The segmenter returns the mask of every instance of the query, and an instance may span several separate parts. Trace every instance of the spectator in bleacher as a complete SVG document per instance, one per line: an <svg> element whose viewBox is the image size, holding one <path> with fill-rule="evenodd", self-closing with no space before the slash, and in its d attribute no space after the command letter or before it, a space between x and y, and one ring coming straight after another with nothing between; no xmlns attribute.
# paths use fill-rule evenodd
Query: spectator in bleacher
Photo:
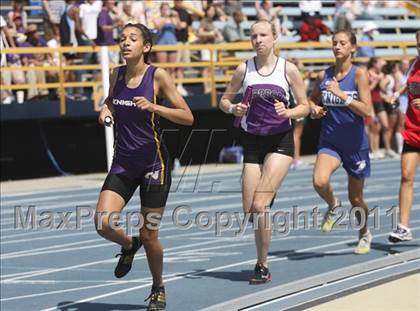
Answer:
<svg viewBox="0 0 420 311"><path fill-rule="evenodd" d="M115 0L105 0L101 11L98 16L98 35L96 40L96 44L100 46L112 46L116 44L116 43L113 37L113 32L115 25L113 20L110 14L115 8ZM108 51L109 61L110 64L119 64L119 51ZM98 55L99 62L101 59L100 55Z"/></svg>
<svg viewBox="0 0 420 311"><path fill-rule="evenodd" d="M400 118L398 122L398 128L396 134L396 140L398 147L398 153L402 154L402 146L403 140L401 132L404 128L404 123L408 106L408 97L406 93L402 93L398 99L400 104L399 106L400 114ZM400 86L404 86L406 83L408 75L408 72L410 68L410 64L409 59L406 57L399 62L399 69L397 72L396 76L400 84Z"/></svg>
<svg viewBox="0 0 420 311"><path fill-rule="evenodd" d="M404 128L404 123L405 113L406 107L402 107L403 103L402 104L401 99L401 95L398 100L399 105L398 106L399 113L398 114L397 128L395 131L395 137L394 135L395 143L395 147L398 154L401 154L403 148L404 142L401 132ZM405 85L406 79L403 72L402 71L401 65L401 61L400 61L396 63L395 80L396 81L397 81L400 88ZM395 92L399 92L397 88L392 96L391 101L394 101L394 98ZM403 113L403 109L405 109L404 111Z"/></svg>
<svg viewBox="0 0 420 311"><path fill-rule="evenodd" d="M158 1L150 0L146 0L145 2L144 0L144 5L145 9L144 10L146 21L146 25L150 30L154 29L154 20L158 17L160 16L160 5Z"/></svg>
<svg viewBox="0 0 420 311"><path fill-rule="evenodd" d="M39 47L46 47L47 43L45 39L41 37L38 31L38 28L36 24L29 24L26 31L26 39L23 43L18 43L18 47L26 48ZM27 53L29 54L20 54L21 61L23 66L36 67L41 67L47 64L45 54L41 53L37 54ZM28 84L46 84L46 72L39 70L27 70L26 73L26 79ZM48 95L48 90L44 88L35 87L27 90L27 99L30 100Z"/></svg>
<svg viewBox="0 0 420 311"><path fill-rule="evenodd" d="M22 67L21 54L6 54L6 60L7 66L14 69L1 74L2 78L6 85L13 84L25 84L26 82L25 72L19 69ZM26 35L21 33L16 33L12 34L10 30L8 36L13 35L10 46L8 47L19 47L26 39ZM25 90L16 90L17 99L18 103L23 103L19 101L19 95L25 93ZM8 40L4 40L7 47ZM6 31L6 27L3 33L7 32Z"/></svg>
<svg viewBox="0 0 420 311"><path fill-rule="evenodd" d="M358 1L355 3L359 4L358 10L358 14L356 14L356 18L360 20L382 20L383 18L382 16L378 15L376 15L375 10L377 7L377 1L365 0L361 0L363 1Z"/></svg>
<svg viewBox="0 0 420 311"><path fill-rule="evenodd" d="M102 1L98 0L87 0L79 6L79 12L80 19L81 23L81 26L85 33L88 39L92 41L97 39L98 31L98 16L102 9Z"/></svg>
<svg viewBox="0 0 420 311"><path fill-rule="evenodd" d="M19 14L15 14L13 17L13 27L10 28L14 36L16 33L20 33L24 34L26 30L24 26L23 27L22 16Z"/></svg>
<svg viewBox="0 0 420 311"><path fill-rule="evenodd" d="M14 28L16 31L14 24L14 20L15 16L20 16L20 17L22 21L23 28L26 29L27 25L27 14L24 9L24 1L20 0L14 0L16 1L12 1L12 10L7 14L8 19L9 27Z"/></svg>
<svg viewBox="0 0 420 311"><path fill-rule="evenodd" d="M3 48L11 47L15 47L15 44L12 35L9 30L6 22L4 18L0 14L0 50L3 50ZM1 90L0 95L2 105L3 104L11 104L13 100L13 93L9 90ZM2 85L11 85L12 79L11 71L4 71L0 76ZM0 67L4 67L7 66L7 55L3 52L1 55Z"/></svg>
<svg viewBox="0 0 420 311"><path fill-rule="evenodd" d="M257 20L267 20L271 22L275 26L275 30L277 34L283 33L279 16L280 11L281 13L282 7L280 6L273 6L273 2L268 0L264 0L260 2L256 0L255 5L257 12Z"/></svg>
<svg viewBox="0 0 420 311"><path fill-rule="evenodd" d="M238 0L226 0L225 3L224 11L228 17L233 17L234 13L239 11L240 13L242 10L242 2Z"/></svg>
<svg viewBox="0 0 420 311"><path fill-rule="evenodd" d="M213 6L209 6L204 10L205 14L204 18L200 21L200 26L197 32L197 36L199 39L199 43L204 44L211 44L223 41L223 36L220 30L216 27L214 23L215 13L215 9ZM201 61L211 61L211 51L204 48L201 52ZM210 81L205 81L207 82L203 82L204 94L210 94L212 86ZM202 72L203 78L210 78L210 70L208 67L204 67ZM216 61L217 56L216 53L213 53L213 61Z"/></svg>
<svg viewBox="0 0 420 311"><path fill-rule="evenodd" d="M42 4L44 13L43 19L43 23L45 34L46 32L46 37L55 37L59 35L59 27L61 16L64 12L66 7L66 4L64 0L55 0L53 1L43 0Z"/></svg>
<svg viewBox="0 0 420 311"><path fill-rule="evenodd" d="M355 3L354 1L344 0L336 0L335 3L334 26L334 30L335 32L340 31L351 31L352 29L351 24L352 22L355 18Z"/></svg>
<svg viewBox="0 0 420 311"><path fill-rule="evenodd" d="M215 10L215 15L214 20L223 21L227 21L228 19L228 17L225 12L225 7L224 0L207 0L206 3L207 1L206 7L212 6Z"/></svg>
<svg viewBox="0 0 420 311"><path fill-rule="evenodd" d="M323 23L320 17L316 15L316 12L312 11L305 16L301 25L299 28L299 32L302 42L311 41L319 41L320 35L323 34L329 35L331 32L329 28Z"/></svg>
<svg viewBox="0 0 420 311"><path fill-rule="evenodd" d="M51 32L44 32L46 41L49 48L56 48L60 47L60 40L59 35L55 35ZM47 83L55 83L59 81L59 71L55 70L48 70L46 73L46 79ZM49 54L48 61L48 66L60 66L60 55L58 52L54 52ZM49 89L49 100L58 100L58 94L57 89Z"/></svg>
<svg viewBox="0 0 420 311"><path fill-rule="evenodd" d="M241 11L235 11L233 14L233 18L228 20L225 25L223 30L224 40L227 42L233 42L244 41L248 39L245 35L244 16Z"/></svg>
<svg viewBox="0 0 420 311"><path fill-rule="evenodd" d="M306 124L306 117L302 117L300 118L292 120L293 124L293 136L294 146L293 161L289 169L295 170L307 167L308 164L301 160L301 140L305 124ZM303 63L299 60L295 58L291 58L290 62L295 65L298 70L303 81L303 85L305 94L307 94L307 91L309 83L309 76L310 72L305 70ZM292 91L290 93L289 99L290 103L290 108L296 107L296 102Z"/></svg>
<svg viewBox="0 0 420 311"><path fill-rule="evenodd" d="M160 16L154 20L155 29L158 29L157 45L170 45L172 46L177 44L177 39L175 34L175 30L181 28L181 22L177 11L171 9L167 2L162 2L160 8ZM177 56L177 51L158 51L156 53L157 63L175 63ZM175 79L175 70L172 68L167 68L168 73Z"/></svg>
<svg viewBox="0 0 420 311"><path fill-rule="evenodd" d="M380 83L384 76L382 70L386 62L382 59L374 57L369 60L367 65L369 77L369 84L371 95L373 111L371 115L373 119L368 126L368 136L370 148L370 157L372 160L385 158L385 156L380 149L380 136L381 130L384 132L388 130L389 126L388 119L380 89Z"/></svg>
<svg viewBox="0 0 420 311"><path fill-rule="evenodd" d="M184 8L183 0L174 0L174 6L173 11L177 12L180 20L180 24L178 28L175 32L176 38L179 45L189 45L189 33L192 23L192 17L190 13ZM189 49L183 50L179 49L177 53L177 63L189 63L191 58ZM180 81L177 86L177 91L183 96L188 96L188 92ZM184 67L180 67L176 69L176 79L184 79Z"/></svg>
<svg viewBox="0 0 420 311"><path fill-rule="evenodd" d="M102 7L102 1L98 0L87 0L79 6L79 14L80 18L81 26L85 33L87 39L82 39L80 43L83 46L94 45L97 38L98 30L98 16L101 11ZM96 58L94 53L83 53L83 64L89 64L96 63Z"/></svg>
<svg viewBox="0 0 420 311"><path fill-rule="evenodd" d="M60 19L60 26L59 24L61 46L67 46L76 47L89 44L94 47L96 43L87 36L82 25L80 17L80 10L76 0L66 0L66 8ZM68 88L67 96L71 99L82 100L87 99L83 93L83 88L79 88ZM80 82L82 74L81 70L70 70L65 73L66 77L66 81ZM76 53L65 53L66 62L70 65L75 64L80 56Z"/></svg>
<svg viewBox="0 0 420 311"><path fill-rule="evenodd" d="M322 2L317 0L308 0L304 1L300 1L299 3L299 7L301 11L302 17L303 18L307 17L310 13L314 13L315 15L319 17L321 9L322 9Z"/></svg>
<svg viewBox="0 0 420 311"><path fill-rule="evenodd" d="M203 3L202 1L192 0L184 0L183 2L183 6L186 10L192 14L193 21L194 20L199 20L204 17L204 8Z"/></svg>
<svg viewBox="0 0 420 311"><path fill-rule="evenodd" d="M398 65L396 62L388 62L383 68L384 78L380 82L380 87L385 105L385 109L388 117L388 130L384 132L383 136L385 148L385 156L392 158L398 158L398 154L393 150L392 146L392 142L396 132L398 128L398 123L400 111L398 107L400 102L395 102L392 98L395 92L400 89L400 85L399 80L397 77Z"/></svg>
<svg viewBox="0 0 420 311"><path fill-rule="evenodd" d="M128 23L140 23L145 25L146 21L144 3L143 1L137 1L125 0L118 2L117 7L119 14L121 23L120 27L122 27Z"/></svg>
<svg viewBox="0 0 420 311"><path fill-rule="evenodd" d="M374 36L378 34L378 29L377 25L373 22L369 21L364 25L363 30L363 35L360 41L363 42L370 42L374 41ZM357 57L375 57L375 47L373 46L360 46L356 54Z"/></svg>

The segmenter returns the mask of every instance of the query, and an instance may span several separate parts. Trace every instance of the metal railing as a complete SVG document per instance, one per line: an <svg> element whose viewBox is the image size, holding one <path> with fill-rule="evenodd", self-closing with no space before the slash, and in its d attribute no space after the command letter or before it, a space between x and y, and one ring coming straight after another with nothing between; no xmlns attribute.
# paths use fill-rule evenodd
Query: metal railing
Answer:
<svg viewBox="0 0 420 311"><path fill-rule="evenodd" d="M212 85L211 94L211 104L213 108L217 106L217 100L216 83L228 83L232 77L232 67L239 65L244 59L234 56L234 51L247 51L252 52L252 47L250 41L242 42L214 44L200 44L165 46L157 46L153 47L153 52L162 51L172 51L186 50L195 51L210 50L210 60L185 63L155 63L154 65L164 68L210 68L210 77L206 78L201 76L197 77L180 79L175 79L175 83L191 84L196 83L201 83L210 81ZM59 62L57 66L23 66L19 67L13 66L5 67L1 67L0 72L17 70L24 71L58 71L58 82L38 84L28 84L0 85L0 90L18 90L35 88L58 89L60 105L60 115L66 115L66 104L65 89L76 87L90 87L94 90L103 83L99 81L73 82L65 82L65 71L92 70L101 70L101 64L96 64L66 65L63 53L99 53L102 47L85 47L67 47L51 48L45 47L23 48L5 48L1 50L1 54L35 54L58 53L58 58ZM388 56L383 58L389 60L397 60L404 56L408 56L408 48L417 46L414 40L412 41L390 41L360 42L359 46L367 46L392 48L394 47L402 49L403 53L399 56ZM279 43L276 49L280 51L298 49L331 49L331 43L327 42L299 42L295 43ZM300 60L305 64L333 63L335 58L301 58ZM119 51L118 46L110 46L109 51ZM355 61L362 62L368 61L367 58L356 58ZM216 70L224 69L223 75L216 75ZM98 101L94 101L94 110L99 109ZM121 64L112 64L108 67L113 68Z"/></svg>

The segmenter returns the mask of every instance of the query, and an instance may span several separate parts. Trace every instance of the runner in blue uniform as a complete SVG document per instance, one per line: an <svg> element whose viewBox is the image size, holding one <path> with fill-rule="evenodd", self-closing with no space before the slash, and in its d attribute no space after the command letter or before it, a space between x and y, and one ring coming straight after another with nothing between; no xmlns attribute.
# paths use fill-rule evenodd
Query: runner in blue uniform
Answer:
<svg viewBox="0 0 420 311"><path fill-rule="evenodd" d="M233 114L241 119L241 139L244 149L244 164L242 178L242 187L243 209L245 214L253 213L253 222L256 227L254 231L257 251L257 261L250 284L262 284L271 280L267 259L271 237L271 226L265 217L283 180L286 176L294 154L293 129L291 119L297 119L309 114L309 107L302 78L295 65L274 54L274 47L277 37L274 27L269 21L262 20L255 23L251 28L251 42L257 56L243 63L238 66L220 102L220 107L223 112ZM232 104L233 100L240 89L246 90L249 86L253 88L249 106L242 103ZM289 88L293 91L297 104L295 108L290 109L289 96Z"/></svg>
<svg viewBox="0 0 420 311"><path fill-rule="evenodd" d="M356 36L350 32L336 32L333 37L333 50L335 57L335 64L320 73L314 87L310 101L311 105L311 117L316 118L323 118L318 153L314 170L313 182L316 191L327 203L329 207L322 223L322 230L329 233L336 222L334 208L341 206L340 200L334 196L330 180L331 175L343 164L348 176L348 197L352 207L358 207L362 210L354 212L360 224L364 223L359 232L359 241L354 251L358 254L364 254L369 252L372 238L367 225L368 208L363 198L364 179L370 176L370 165L367 135L364 128L363 118L371 114L371 100L367 72L363 69L352 64L352 55L356 50Z"/></svg>
<svg viewBox="0 0 420 311"><path fill-rule="evenodd" d="M159 117L163 117L175 123L189 125L193 124L193 116L187 104L177 91L174 83L166 71L148 64L148 60L152 45L152 36L148 28L141 24L127 24L123 29L120 40L120 48L127 65L115 69L110 75L110 89L105 108L100 112L99 121L102 125L110 116L115 121L117 134L114 156L112 166L101 190L96 210L95 224L98 232L101 236L122 246L120 257L114 273L116 277L121 278L130 271L135 254L140 247L144 246L153 279L153 283L148 310L163 310L166 305L165 292L162 279L163 259L163 251L158 236L158 225L163 213L171 183L171 173L169 156L161 137L159 126ZM118 215L140 185L141 213L144 219L144 224L140 230L140 236L129 237L117 224L119 217L109 217L113 213ZM161 98L165 98L173 105L169 108L158 104Z"/></svg>

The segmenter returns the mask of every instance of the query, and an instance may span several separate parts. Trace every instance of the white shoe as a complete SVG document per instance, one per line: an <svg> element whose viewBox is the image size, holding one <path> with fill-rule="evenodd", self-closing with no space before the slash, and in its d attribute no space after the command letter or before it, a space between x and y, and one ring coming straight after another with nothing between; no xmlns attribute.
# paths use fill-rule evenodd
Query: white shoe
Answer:
<svg viewBox="0 0 420 311"><path fill-rule="evenodd" d="M412 240L412 234L410 228L407 227L401 224L398 224L397 228L391 232L388 238L389 241L393 243L401 242L404 241L408 241Z"/></svg>
<svg viewBox="0 0 420 311"><path fill-rule="evenodd" d="M387 150L385 152L386 157L388 157L394 159L399 159L400 157L400 155L393 150L391 149Z"/></svg>
<svg viewBox="0 0 420 311"><path fill-rule="evenodd" d="M356 254L360 254L360 255L369 253L370 251L372 239L372 236L369 230L368 232L363 235L359 240L357 245L353 252Z"/></svg>
<svg viewBox="0 0 420 311"><path fill-rule="evenodd" d="M378 150L374 152L375 159L383 159L385 158L385 154L382 152L384 151Z"/></svg>
<svg viewBox="0 0 420 311"><path fill-rule="evenodd" d="M13 98L11 96L7 96L3 101L2 99L2 104L11 104L13 102Z"/></svg>
<svg viewBox="0 0 420 311"><path fill-rule="evenodd" d="M308 166L309 165L301 160L293 160L293 163L291 164L290 169L295 170L304 168Z"/></svg>
<svg viewBox="0 0 420 311"><path fill-rule="evenodd" d="M179 92L181 96L188 96L188 91L182 86L184 85L179 84L177 87L177 91Z"/></svg>

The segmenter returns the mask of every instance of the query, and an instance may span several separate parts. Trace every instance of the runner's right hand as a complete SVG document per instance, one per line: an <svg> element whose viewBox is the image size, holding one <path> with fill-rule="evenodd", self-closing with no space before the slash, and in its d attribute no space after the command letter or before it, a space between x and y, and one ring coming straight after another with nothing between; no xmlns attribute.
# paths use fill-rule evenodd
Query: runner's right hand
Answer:
<svg viewBox="0 0 420 311"><path fill-rule="evenodd" d="M248 105L246 105L242 103L235 104L232 110L233 115L237 117L240 117L246 114L248 110Z"/></svg>
<svg viewBox="0 0 420 311"><path fill-rule="evenodd" d="M319 119L325 116L327 112L327 110L320 106L314 106L313 108L312 106L310 117L313 119Z"/></svg>
<svg viewBox="0 0 420 311"><path fill-rule="evenodd" d="M99 115L98 121L101 125L105 125L108 126L114 123L113 117L111 111L106 107L104 107L101 111ZM109 118L111 119L111 123L107 122L109 119Z"/></svg>

